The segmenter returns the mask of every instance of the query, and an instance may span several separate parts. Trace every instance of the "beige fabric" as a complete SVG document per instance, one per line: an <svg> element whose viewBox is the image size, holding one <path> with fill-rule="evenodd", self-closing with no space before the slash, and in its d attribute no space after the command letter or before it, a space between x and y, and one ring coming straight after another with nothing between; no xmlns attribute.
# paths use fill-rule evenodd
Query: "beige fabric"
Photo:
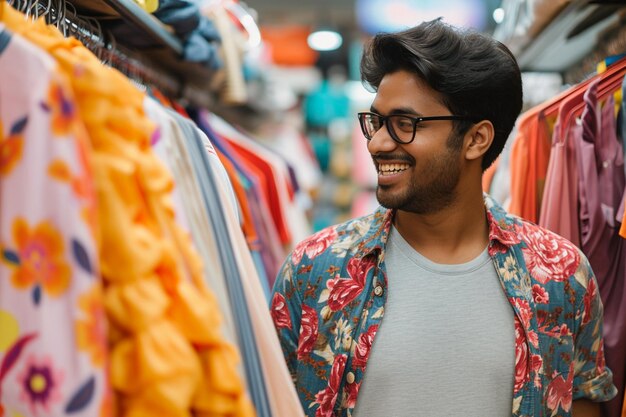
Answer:
<svg viewBox="0 0 626 417"><path fill-rule="evenodd" d="M205 210L201 192L192 168L193 164L185 146L184 134L174 119L153 99L147 98L145 103L146 113L161 126L161 140L154 148L163 161L167 164L176 182L173 199L176 210L176 216L191 234L195 245L204 262L204 277L205 281L215 294L221 311L223 315L223 332L224 338L233 344L237 345L232 309L229 299L222 267L218 253L211 223ZM240 372L243 379L244 373Z"/></svg>
<svg viewBox="0 0 626 417"><path fill-rule="evenodd" d="M222 92L222 100L231 104L245 103L247 99L247 91L243 73L243 65L241 55L241 51L236 40L238 35L226 11L222 6L218 5L204 12L205 15L213 21L221 37L222 57L226 73L226 81L224 89Z"/></svg>
<svg viewBox="0 0 626 417"><path fill-rule="evenodd" d="M219 189L228 225L228 229L235 252L249 309L264 375L269 402L274 415L278 416L301 417L305 415L302 409L283 356L282 351L275 329L273 325L256 269L249 251L243 234L234 214L235 210L226 198L224 188L220 185Z"/></svg>

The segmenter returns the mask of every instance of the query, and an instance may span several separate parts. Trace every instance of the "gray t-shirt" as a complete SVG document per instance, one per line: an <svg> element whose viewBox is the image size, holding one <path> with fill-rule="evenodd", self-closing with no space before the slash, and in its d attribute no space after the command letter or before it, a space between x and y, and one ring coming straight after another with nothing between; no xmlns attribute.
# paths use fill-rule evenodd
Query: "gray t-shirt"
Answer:
<svg viewBox="0 0 626 417"><path fill-rule="evenodd" d="M502 288L492 262L486 250L476 258L464 264L447 265L437 264L422 256L409 245L396 229L392 228L387 246L385 262L388 281L388 292L384 318L375 339L359 393L354 417L456 417L501 417L511 414L514 376L515 352L514 314Z"/></svg>

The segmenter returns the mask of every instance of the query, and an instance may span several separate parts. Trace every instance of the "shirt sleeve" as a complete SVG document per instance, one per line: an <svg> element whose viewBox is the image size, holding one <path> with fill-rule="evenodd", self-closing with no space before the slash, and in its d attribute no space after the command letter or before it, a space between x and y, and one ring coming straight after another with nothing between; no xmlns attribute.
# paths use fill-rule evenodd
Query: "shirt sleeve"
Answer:
<svg viewBox="0 0 626 417"><path fill-rule="evenodd" d="M295 381L297 362L297 351L300 327L302 307L302 298L298 288L294 279L295 274L291 256L289 256L281 268L275 282L271 299L271 314L278 336L288 368L292 377Z"/></svg>
<svg viewBox="0 0 626 417"><path fill-rule="evenodd" d="M596 279L587 259L581 254L582 260L575 277L578 282L587 286L582 299L579 303L576 314L578 325L575 342L575 354L573 400L584 398L598 402L611 400L617 394L617 390L613 383L611 370L605 365L604 346L602 335L603 329L603 307Z"/></svg>

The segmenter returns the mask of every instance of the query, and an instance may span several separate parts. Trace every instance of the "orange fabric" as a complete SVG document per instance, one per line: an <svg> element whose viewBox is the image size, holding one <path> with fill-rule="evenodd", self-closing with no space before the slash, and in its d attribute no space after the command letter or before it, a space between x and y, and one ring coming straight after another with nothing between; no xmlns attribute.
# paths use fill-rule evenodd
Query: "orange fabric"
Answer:
<svg viewBox="0 0 626 417"><path fill-rule="evenodd" d="M225 157L217 148L215 151L223 165L233 186L237 199L241 207L243 220L242 228L249 247L257 243L258 239L258 235L255 227L247 197L244 187L240 182L238 176L239 175L236 169L227 157Z"/></svg>
<svg viewBox="0 0 626 417"><path fill-rule="evenodd" d="M525 124L529 123L530 119L529 115L523 115L519 122L518 131L513 143L510 156L510 173L511 177L510 198L509 207L507 208L510 213L518 215L522 212L522 205L527 183L525 177L528 170L528 139L523 133L526 129L522 129Z"/></svg>
<svg viewBox="0 0 626 417"><path fill-rule="evenodd" d="M167 108L172 108L172 101L164 95L161 91L154 87L150 88L152 97L162 105Z"/></svg>
<svg viewBox="0 0 626 417"><path fill-rule="evenodd" d="M626 239L626 209L625 211L620 228L619 233L620 236ZM626 408L626 403L625 406ZM624 417L626 417L625 415Z"/></svg>
<svg viewBox="0 0 626 417"><path fill-rule="evenodd" d="M263 40L269 47L272 57L274 63L282 65L293 66L310 66L314 65L318 57L318 53L314 51L308 46L307 39L311 32L310 28L301 26L284 26L282 27L262 27L261 32Z"/></svg>
<svg viewBox="0 0 626 417"><path fill-rule="evenodd" d="M175 222L168 198L173 188L172 178L151 149L150 140L154 127L144 115L143 106L144 96L120 73L105 67L77 40L63 38L56 28L46 26L43 20L30 22L4 2L0 4L0 19L9 30L22 36L51 54L71 81L80 115L88 131L93 151L92 165L98 201L99 255L105 287L105 306L110 325L111 383L116 393L121 415L137 417L161 415L184 417L195 413L208 416L254 416L254 411L235 368L239 358L237 352L223 341L219 328L221 317L216 301L202 279L202 265L192 246L189 238Z"/></svg>
<svg viewBox="0 0 626 417"><path fill-rule="evenodd" d="M532 222L538 222L551 149L551 129L548 125L542 112L539 108L535 108L522 115L518 124L518 132L513 145L511 157L511 200L509 211Z"/></svg>

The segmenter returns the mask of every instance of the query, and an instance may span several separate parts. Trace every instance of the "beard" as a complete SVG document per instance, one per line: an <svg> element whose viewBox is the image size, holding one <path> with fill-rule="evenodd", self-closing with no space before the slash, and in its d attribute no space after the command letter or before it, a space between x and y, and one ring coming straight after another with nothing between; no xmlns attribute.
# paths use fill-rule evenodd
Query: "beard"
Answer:
<svg viewBox="0 0 626 417"><path fill-rule="evenodd" d="M457 196L457 186L459 182L461 173L458 157L459 151L449 149L445 154L431 157L426 161L419 173L414 172L409 184L401 185L402 190L393 190L400 185L377 185L376 196L381 206L390 209L395 209L423 215L435 213L453 204ZM412 164L412 169L417 165Z"/></svg>

